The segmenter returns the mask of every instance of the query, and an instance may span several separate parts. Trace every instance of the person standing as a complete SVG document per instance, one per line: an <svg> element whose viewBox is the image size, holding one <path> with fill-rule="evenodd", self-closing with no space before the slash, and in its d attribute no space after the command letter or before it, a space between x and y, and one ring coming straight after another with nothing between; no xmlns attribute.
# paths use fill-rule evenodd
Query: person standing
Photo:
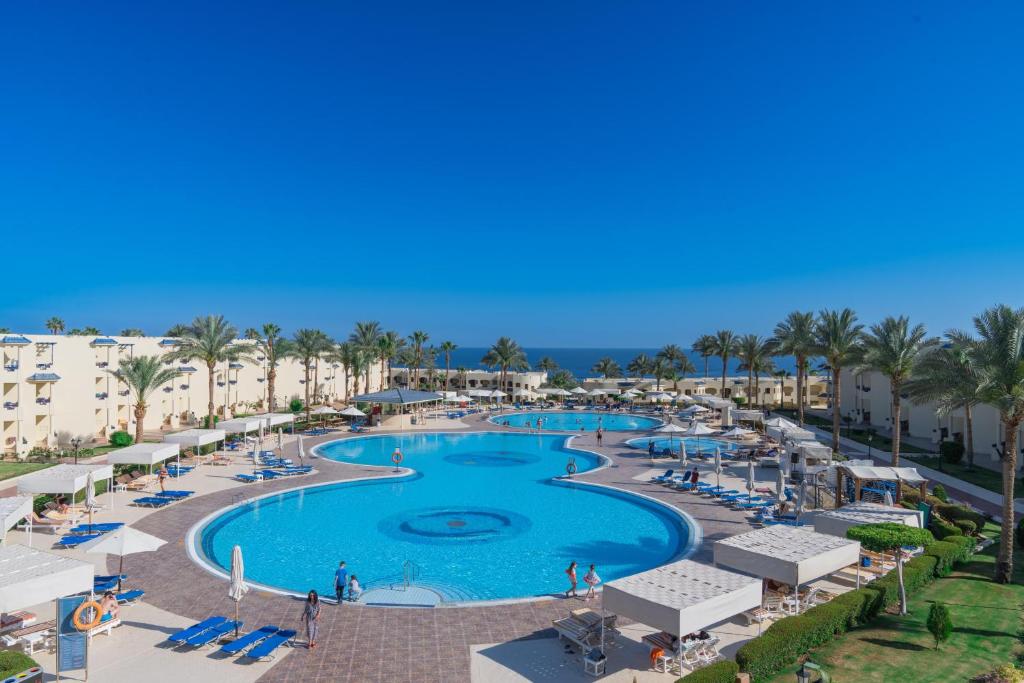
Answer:
<svg viewBox="0 0 1024 683"><path fill-rule="evenodd" d="M570 597L570 592L573 597L578 597L577 590L577 575L576 571L577 565L576 561L572 561L565 571L570 583L570 588L564 592L566 597Z"/></svg>
<svg viewBox="0 0 1024 683"><path fill-rule="evenodd" d="M601 446L602 442L603 432L600 426L597 430L596 432L596 436L597 446Z"/></svg>
<svg viewBox="0 0 1024 683"><path fill-rule="evenodd" d="M600 583L601 579L596 572L595 565L591 564L588 571L584 577L584 581L588 586L588 591L585 597L589 601L595 594L595 587Z"/></svg>
<svg viewBox="0 0 1024 683"><path fill-rule="evenodd" d="M318 633L318 622L320 615L320 603L318 595L315 590L311 590L308 594L307 599L304 604L303 617L307 633L308 643L307 645L308 649L313 649L316 645L316 640Z"/></svg>
<svg viewBox="0 0 1024 683"><path fill-rule="evenodd" d="M167 469L165 465L161 465L161 466L158 472L158 479L161 492L165 492L165 481L169 475L169 471Z"/></svg>
<svg viewBox="0 0 1024 683"><path fill-rule="evenodd" d="M344 592L348 582L348 574L345 561L341 561L335 573L335 589L337 602L340 606L344 599Z"/></svg>
<svg viewBox="0 0 1024 683"><path fill-rule="evenodd" d="M654 458L655 450L655 445L653 440L649 440L648 443L648 449L649 457L653 459Z"/></svg>

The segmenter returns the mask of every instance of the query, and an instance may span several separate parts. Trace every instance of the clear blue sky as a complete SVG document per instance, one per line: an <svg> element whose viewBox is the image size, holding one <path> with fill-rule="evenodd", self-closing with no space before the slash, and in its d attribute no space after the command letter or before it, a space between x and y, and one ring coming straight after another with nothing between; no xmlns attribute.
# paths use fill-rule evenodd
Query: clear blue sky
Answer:
<svg viewBox="0 0 1024 683"><path fill-rule="evenodd" d="M97 325L110 334L134 325L155 333L197 314L224 313L241 328L273 319L287 329L315 325L340 336L358 319L376 319L404 333L417 327L470 346L508 333L527 345L645 346L684 342L719 327L764 333L788 310L850 305L869 321L888 313L906 313L936 330L968 324L971 315L995 302L1023 305L1024 160L1024 3L966 3L517 2L159 2L7 2L0 11L0 229L4 251L0 326L39 332L46 317L60 314L70 326Z"/></svg>

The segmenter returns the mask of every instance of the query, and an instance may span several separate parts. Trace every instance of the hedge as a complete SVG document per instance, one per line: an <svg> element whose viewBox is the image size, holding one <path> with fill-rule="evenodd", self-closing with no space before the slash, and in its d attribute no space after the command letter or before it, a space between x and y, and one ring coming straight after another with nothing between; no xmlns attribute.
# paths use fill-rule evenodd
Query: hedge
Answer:
<svg viewBox="0 0 1024 683"><path fill-rule="evenodd" d="M985 527L986 520L985 516L966 507L961 505L946 503L940 503L933 506L933 510L945 519L954 523L959 520L968 520L974 522L977 529L981 529Z"/></svg>
<svg viewBox="0 0 1024 683"><path fill-rule="evenodd" d="M949 538L962 535L961 529L955 525L947 522L936 515L932 515L929 525L929 529L933 534L937 540L942 541Z"/></svg>
<svg viewBox="0 0 1024 683"><path fill-rule="evenodd" d="M31 668L38 666L35 660L19 651L8 650L6 651L0 651L0 678L6 678L20 673Z"/></svg>
<svg viewBox="0 0 1024 683"><path fill-rule="evenodd" d="M863 588L845 593L824 604L813 607L800 614L775 622L759 637L751 640L741 646L736 655L736 661L742 671L749 672L753 681L764 680L792 665L798 658L809 650L824 644L850 629L870 622L885 608L899 602L899 585L896 571L892 571ZM903 570L905 589L909 595L948 572L954 563L966 559L973 549L973 539L959 536L948 542L934 542L926 547L924 554L904 563Z"/></svg>
<svg viewBox="0 0 1024 683"><path fill-rule="evenodd" d="M677 680L677 683L734 683L736 676L739 672L739 667L735 662L726 660L712 664L699 669Z"/></svg>

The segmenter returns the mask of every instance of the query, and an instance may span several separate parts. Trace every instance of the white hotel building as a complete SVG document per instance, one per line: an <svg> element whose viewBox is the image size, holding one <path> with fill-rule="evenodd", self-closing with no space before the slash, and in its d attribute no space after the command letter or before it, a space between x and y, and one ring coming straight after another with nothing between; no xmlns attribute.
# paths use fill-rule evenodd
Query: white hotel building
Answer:
<svg viewBox="0 0 1024 683"><path fill-rule="evenodd" d="M126 386L108 371L116 370L121 360L137 355L166 355L176 347L173 339L158 337L128 337L0 334L0 420L4 455L24 457L32 448L66 446L75 436L87 443L106 440L113 431L124 430L134 434L135 426L133 399ZM208 370L203 362L167 362L167 366L178 368L180 375L148 396L144 429L152 432L182 428L205 416L208 402ZM253 360L221 364L215 369L214 400L219 416L258 411L258 404L267 405L267 360L258 354ZM309 372L319 391L310 391L330 400L344 400L352 393L355 383L352 377L345 378L343 369L322 361ZM298 360L279 360L274 392L279 410L293 397L305 397L304 370ZM371 368L369 390L380 389L380 368ZM360 381L360 391L368 390ZM238 344L253 343L241 339Z"/></svg>

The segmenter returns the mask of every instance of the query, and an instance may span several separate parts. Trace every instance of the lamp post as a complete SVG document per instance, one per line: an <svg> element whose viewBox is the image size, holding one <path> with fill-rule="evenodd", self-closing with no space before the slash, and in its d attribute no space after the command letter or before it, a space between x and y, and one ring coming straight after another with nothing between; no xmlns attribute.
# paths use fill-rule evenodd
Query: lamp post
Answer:
<svg viewBox="0 0 1024 683"><path fill-rule="evenodd" d="M874 429L869 429L867 434L868 448L868 454L869 460L872 456L872 444L874 433Z"/></svg>
<svg viewBox="0 0 1024 683"><path fill-rule="evenodd" d="M77 466L78 462L78 457L79 451L82 441L80 437L72 438L70 442L73 448L74 452L74 461Z"/></svg>

